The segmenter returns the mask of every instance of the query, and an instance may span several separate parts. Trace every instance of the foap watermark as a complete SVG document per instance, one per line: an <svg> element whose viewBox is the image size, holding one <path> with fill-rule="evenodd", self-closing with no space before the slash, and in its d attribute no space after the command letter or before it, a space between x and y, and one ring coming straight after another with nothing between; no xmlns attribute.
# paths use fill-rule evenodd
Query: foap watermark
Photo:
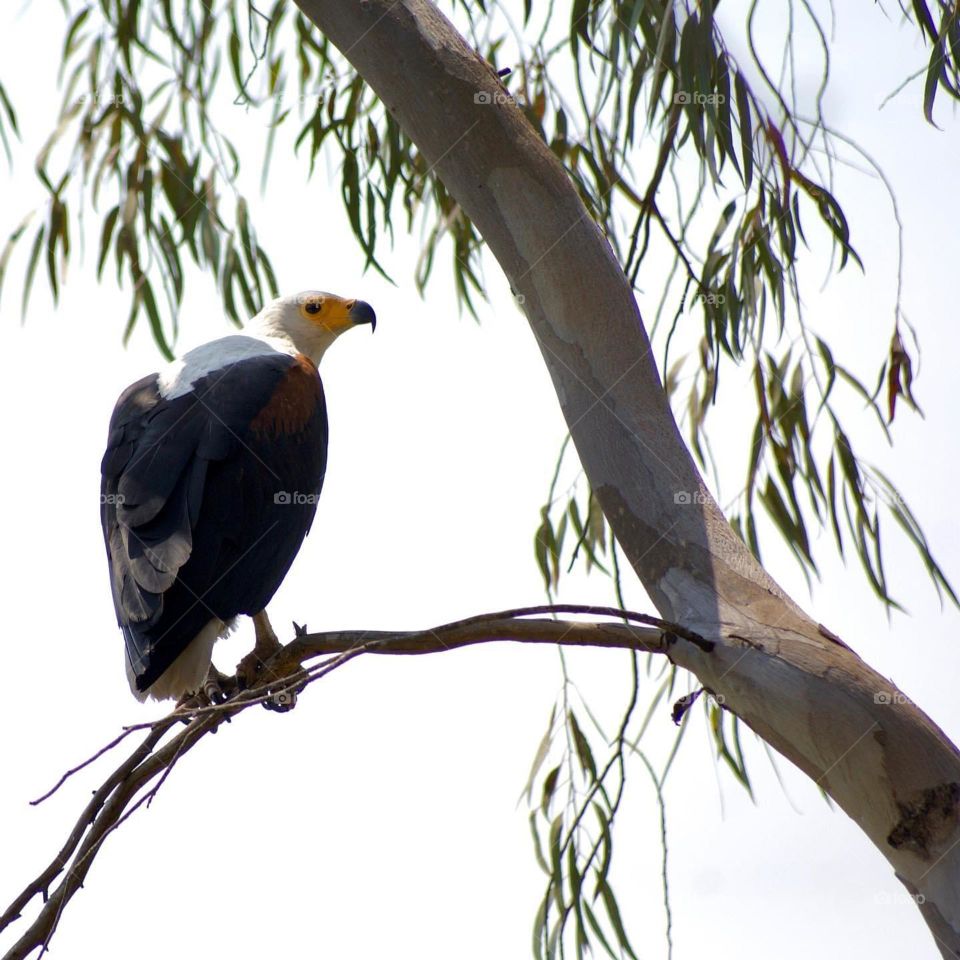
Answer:
<svg viewBox="0 0 960 960"><path fill-rule="evenodd" d="M701 504L707 503L707 495L701 491L676 491L674 494L674 503L678 505Z"/></svg>
<svg viewBox="0 0 960 960"><path fill-rule="evenodd" d="M713 105L724 103L726 99L724 95L716 93L706 94L697 92L681 91L677 91L674 95L673 100L675 104L682 105L695 105L700 106Z"/></svg>
<svg viewBox="0 0 960 960"><path fill-rule="evenodd" d="M479 105L502 104L513 104L522 108L527 104L522 96L515 96L502 91L497 91L492 93L488 91L477 91L474 95L474 103Z"/></svg>
<svg viewBox="0 0 960 960"><path fill-rule="evenodd" d="M328 101L329 94L324 92L317 93L301 93L294 99L301 107L305 106L312 105L317 109L322 108Z"/></svg>
<svg viewBox="0 0 960 960"><path fill-rule="evenodd" d="M313 493L304 493L297 491L279 491L274 493L274 504L279 505L297 505L316 504L319 500L319 494Z"/></svg>
<svg viewBox="0 0 960 960"><path fill-rule="evenodd" d="M264 704L265 708L279 712L285 712L291 710L296 705L297 699L297 694L295 690L291 689L282 690L270 695Z"/></svg>
<svg viewBox="0 0 960 960"><path fill-rule="evenodd" d="M99 496L100 505L110 504L115 505L122 505L125 501L125 495L117 493L109 494L101 493Z"/></svg>
<svg viewBox="0 0 960 960"><path fill-rule="evenodd" d="M901 891L878 891L873 895L874 902L881 905L904 904L910 904L923 905L926 901L926 896L920 893L911 894L905 890Z"/></svg>
<svg viewBox="0 0 960 960"><path fill-rule="evenodd" d="M302 92L292 99L302 107L313 105L316 109L320 109L326 104L335 102L338 91L334 81L331 81L317 89L311 92Z"/></svg>
<svg viewBox="0 0 960 960"><path fill-rule="evenodd" d="M722 293L712 291L691 293L684 296L681 301L681 305L683 309L687 309L697 304L701 304L711 306L721 306L725 304L726 300L726 296Z"/></svg>
<svg viewBox="0 0 960 960"><path fill-rule="evenodd" d="M316 110L321 109L326 105L335 102L338 92L335 80L331 79L327 83L315 88L311 91L301 91L295 95L286 91L266 96L253 98L239 94L233 105L248 109L257 109L267 106L277 111L292 104L298 105L301 110L311 107Z"/></svg>
<svg viewBox="0 0 960 960"><path fill-rule="evenodd" d="M912 704L913 701L898 691L879 691L874 694L874 703L881 705L895 705Z"/></svg>
<svg viewBox="0 0 960 960"><path fill-rule="evenodd" d="M103 93L99 91L94 91L96 92L83 94L78 97L76 103L81 104L91 103L102 106L122 106L124 102L123 94Z"/></svg>
<svg viewBox="0 0 960 960"><path fill-rule="evenodd" d="M686 709L693 705L702 694L707 701L712 701L717 705L721 707L725 706L725 695L721 694L717 694L703 688L683 696L678 699L677 703Z"/></svg>

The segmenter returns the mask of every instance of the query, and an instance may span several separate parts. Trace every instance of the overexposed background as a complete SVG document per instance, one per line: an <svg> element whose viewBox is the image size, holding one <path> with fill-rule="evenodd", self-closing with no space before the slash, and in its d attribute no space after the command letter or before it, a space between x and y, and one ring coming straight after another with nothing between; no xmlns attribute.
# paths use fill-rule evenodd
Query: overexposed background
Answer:
<svg viewBox="0 0 960 960"><path fill-rule="evenodd" d="M556 651L491 645L437 657L359 659L312 688L291 715L249 711L183 758L149 810L140 810L107 844L65 916L52 947L58 957L162 958L220 953L433 960L529 956L530 930L545 880L534 863L521 791L561 678ZM276 627L306 621L311 629L421 627L475 613L543 601L531 542L565 424L535 342L492 259L481 326L459 316L443 259L425 300L411 286L418 243L403 235L388 262L398 287L367 273L323 164L307 184L304 164L278 149L269 191L253 213L285 293L316 287L366 299L378 310L378 333L352 332L333 348L322 366L331 420L330 465L314 529L269 610ZM130 698L110 596L98 514L99 461L115 396L160 361L143 323L125 350L126 294L96 280L90 239L55 310L40 271L25 327L18 317L24 248L11 266L0 305L0 390L5 452L2 491L5 695L0 703L0 900L5 905L53 856L93 788L120 758L105 758L37 809L27 803L126 724L162 714ZM675 957L765 958L937 956L915 906L858 829L785 760L782 791L757 740L745 733L757 805L717 765L698 713L666 787ZM922 121L919 82L879 111L881 98L925 59L909 32L877 13L843 9L838 22L828 117L879 160L898 194L906 241L905 307L924 348L917 394L927 418L898 412L895 456L871 435L856 436L866 455L888 469L913 505L947 574L960 580L960 530L956 507L956 176L960 124L945 104L938 111L943 133ZM854 565L845 570L822 537L823 580L811 594L786 551L767 550L766 565L793 596L921 705L955 742L959 739L957 611L941 611L924 572L897 536L886 544L891 585L911 613L887 618ZM897 235L879 181L850 171L837 186L866 268L805 289L807 313L868 380L890 341ZM62 29L48 5L32 4L0 13L0 72L19 111L24 143L0 178L3 233L42 197L30 166L56 114L55 61ZM613 874L629 928L641 957L665 957L657 806L646 773L635 765L621 819ZM608 719L622 707L629 676L627 654L575 652L569 655L590 701ZM211 282L195 279L183 317L185 344L230 333ZM744 429L730 406L711 413L714 450L742 450ZM267 115L238 109L222 122L239 143L258 145ZM563 598L588 602L610 599L607 582L575 575L565 582ZM253 642L247 627L218 648L217 661L229 669ZM663 748L675 734L664 704L648 735ZM626 599L635 610L651 608L629 572ZM256 197L257 163L247 161L245 193ZM659 295L645 270L644 313Z"/></svg>

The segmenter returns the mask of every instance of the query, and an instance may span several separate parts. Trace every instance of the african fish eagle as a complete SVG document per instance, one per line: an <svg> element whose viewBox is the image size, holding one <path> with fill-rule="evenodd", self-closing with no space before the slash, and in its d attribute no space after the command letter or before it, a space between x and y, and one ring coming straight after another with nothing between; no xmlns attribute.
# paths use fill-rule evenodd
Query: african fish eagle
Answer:
<svg viewBox="0 0 960 960"><path fill-rule="evenodd" d="M136 698L181 698L202 691L210 671L213 644L230 630L239 614L254 616L258 654L265 659L278 645L263 611L287 573L313 520L326 468L328 429L324 393L317 365L329 345L343 332L358 324L376 325L375 312L366 302L314 291L273 300L237 335L227 336L195 348L163 369L127 387L115 406L101 468L101 515L115 609L125 642L127 677Z"/></svg>

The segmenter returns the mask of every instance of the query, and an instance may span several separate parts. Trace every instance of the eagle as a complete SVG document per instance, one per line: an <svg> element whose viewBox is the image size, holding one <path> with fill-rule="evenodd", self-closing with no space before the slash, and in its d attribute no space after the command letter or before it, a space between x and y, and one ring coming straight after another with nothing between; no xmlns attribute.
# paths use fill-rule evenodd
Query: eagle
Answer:
<svg viewBox="0 0 960 960"><path fill-rule="evenodd" d="M113 411L101 471L101 517L114 605L124 640L127 679L137 699L186 699L215 691L222 677L211 664L214 643L233 629L240 614L253 617L257 645L243 664L263 662L280 647L264 611L287 573L313 521L327 463L328 424L323 387L317 366L329 345L344 331L365 323L375 330L376 316L369 303L315 290L272 300L237 334L205 343L123 391Z"/></svg>

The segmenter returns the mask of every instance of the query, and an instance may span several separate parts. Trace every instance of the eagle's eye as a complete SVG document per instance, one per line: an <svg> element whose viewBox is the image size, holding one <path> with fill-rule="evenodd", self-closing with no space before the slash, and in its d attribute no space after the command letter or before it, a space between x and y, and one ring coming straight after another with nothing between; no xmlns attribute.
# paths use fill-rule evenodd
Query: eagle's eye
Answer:
<svg viewBox="0 0 960 960"><path fill-rule="evenodd" d="M311 315L316 315L322 310L322 301L317 300L307 301L304 307L305 312Z"/></svg>

